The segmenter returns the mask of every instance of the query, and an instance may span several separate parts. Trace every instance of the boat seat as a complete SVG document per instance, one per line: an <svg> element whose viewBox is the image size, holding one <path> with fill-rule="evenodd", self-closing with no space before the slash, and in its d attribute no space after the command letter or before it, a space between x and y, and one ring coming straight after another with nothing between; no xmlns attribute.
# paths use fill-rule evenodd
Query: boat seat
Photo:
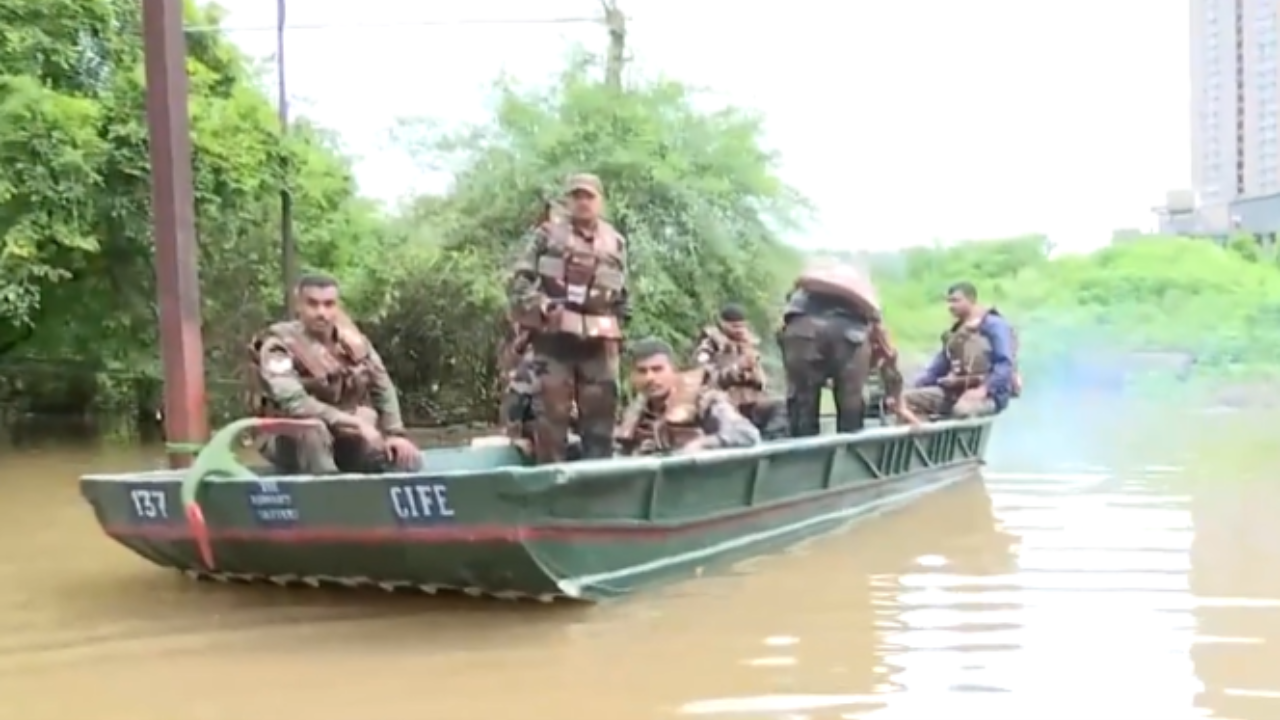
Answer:
<svg viewBox="0 0 1280 720"><path fill-rule="evenodd" d="M490 438L475 438L469 446L430 448L423 450L424 464L427 472L447 472L481 470L526 465L530 462L507 438L501 437L505 442L500 444ZM486 441L477 444L477 440Z"/></svg>

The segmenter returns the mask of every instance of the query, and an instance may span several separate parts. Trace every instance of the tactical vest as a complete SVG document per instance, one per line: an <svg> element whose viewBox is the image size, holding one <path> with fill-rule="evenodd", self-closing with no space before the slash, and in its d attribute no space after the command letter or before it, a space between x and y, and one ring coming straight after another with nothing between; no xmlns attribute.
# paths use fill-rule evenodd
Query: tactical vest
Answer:
<svg viewBox="0 0 1280 720"><path fill-rule="evenodd" d="M625 454L664 454L677 450L702 437L701 419L716 391L703 388L705 374L700 370L682 374L677 385L661 408L652 408L647 398L639 396L626 410L614 436Z"/></svg>
<svg viewBox="0 0 1280 720"><path fill-rule="evenodd" d="M294 367L306 392L319 401L347 411L369 405L374 371L368 341L353 324L340 323L336 331L337 339L333 353L306 336L299 322L276 323L253 338L249 345L251 394L249 400L251 415L270 416L278 414L278 409L270 399L262 380L261 351L264 341L272 337L281 340L292 357Z"/></svg>
<svg viewBox="0 0 1280 720"><path fill-rule="evenodd" d="M541 289L554 306L547 318L521 318L521 324L535 331L567 334L591 339L619 340L622 336L614 308L624 292L625 280L621 238L611 225L600 220L594 240L584 238L567 222L545 223L538 231L545 241L545 249L538 259L537 269L541 282Z"/></svg>
<svg viewBox="0 0 1280 720"><path fill-rule="evenodd" d="M718 325L712 325L703 329L703 336L710 341L714 356L712 360L719 370L737 366L740 371L735 377L721 380L719 389L724 390L734 405L740 408L758 403L766 385L766 377L762 368L757 338L749 335L741 341L736 341L729 337Z"/></svg>
<svg viewBox="0 0 1280 720"><path fill-rule="evenodd" d="M942 340L947 359L950 363L950 374L964 380L963 387L968 388L980 386L990 372L992 348L990 342L980 331L980 324L985 315L964 323L957 323L948 331L943 334ZM1022 382L1017 366L1018 340L1016 330L1011 329L1012 340L1011 359L1013 370L1011 393L1014 398L1021 394ZM986 312L999 315L994 308Z"/></svg>

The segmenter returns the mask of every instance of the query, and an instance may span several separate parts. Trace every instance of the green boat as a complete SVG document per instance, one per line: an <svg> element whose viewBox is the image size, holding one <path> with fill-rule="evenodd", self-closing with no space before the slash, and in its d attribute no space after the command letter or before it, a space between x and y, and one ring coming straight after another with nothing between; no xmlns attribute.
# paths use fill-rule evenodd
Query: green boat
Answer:
<svg viewBox="0 0 1280 720"><path fill-rule="evenodd" d="M697 576L727 564L770 552L978 475L993 419L942 421L918 427L872 427L859 433L781 440L750 448L671 457L623 458L533 467L511 446L480 445L424 450L426 472L373 475L283 476L241 465L235 451L244 432L292 432L310 421L247 418L218 431L189 470L87 475L80 487L106 534L151 562L205 579L319 585L323 583L435 592L446 590L511 599L600 601L663 583Z"/></svg>

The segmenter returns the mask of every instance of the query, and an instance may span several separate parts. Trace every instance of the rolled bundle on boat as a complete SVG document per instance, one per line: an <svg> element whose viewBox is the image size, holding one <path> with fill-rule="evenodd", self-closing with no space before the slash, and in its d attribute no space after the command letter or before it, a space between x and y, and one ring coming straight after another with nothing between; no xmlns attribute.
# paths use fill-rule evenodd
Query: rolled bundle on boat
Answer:
<svg viewBox="0 0 1280 720"><path fill-rule="evenodd" d="M879 319L881 311L881 307L877 291L869 276L854 266L841 263L824 264L812 264L802 272L796 282L796 287L811 293L839 298L850 303L859 311L866 314L869 319Z"/></svg>

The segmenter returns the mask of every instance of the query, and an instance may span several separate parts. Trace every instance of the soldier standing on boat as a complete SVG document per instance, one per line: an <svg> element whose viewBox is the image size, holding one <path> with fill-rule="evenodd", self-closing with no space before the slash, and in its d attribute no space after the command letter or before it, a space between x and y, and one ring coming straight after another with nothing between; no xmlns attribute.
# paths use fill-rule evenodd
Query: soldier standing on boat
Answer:
<svg viewBox="0 0 1280 720"><path fill-rule="evenodd" d="M972 283L960 282L948 288L947 305L955 323L942 336L942 348L913 388L903 393L903 401L909 410L922 416L974 417L1002 412L1010 400L1021 392L1021 382L1016 369L1017 341L1014 329L994 308L987 309L977 304L978 292Z"/></svg>
<svg viewBox="0 0 1280 720"><path fill-rule="evenodd" d="M576 400L584 458L603 458L612 456L612 432L619 402L618 363L623 323L628 316L626 240L603 218L603 189L600 179L592 175L574 175L564 189L569 206L568 222L557 222L554 213L524 240L524 248L517 260L509 284L510 315L513 322L530 333L538 388L535 398L534 454L539 464L565 461L573 406Z"/></svg>
<svg viewBox="0 0 1280 720"><path fill-rule="evenodd" d="M824 269L812 268L801 275L788 298L782 328L778 335L787 377L787 410L793 438L818 435L821 397L824 386L830 381L837 413L837 430L842 433L861 431L864 424L863 388L871 370L873 349L869 339L874 325L881 318L874 289L862 275L852 268L836 267Z"/></svg>
<svg viewBox="0 0 1280 720"><path fill-rule="evenodd" d="M322 420L324 427L289 435L266 436L259 440L259 450L276 468L285 473L328 474L341 472L374 473L396 468L411 470L421 466L421 453L406 437L397 392L376 349L340 309L338 282L326 276L305 276L299 281L294 294L296 321L274 323L254 337L249 348L252 376L251 413L256 415Z"/></svg>
<svg viewBox="0 0 1280 720"><path fill-rule="evenodd" d="M682 373L676 369L672 347L660 340L650 339L636 344L632 350L632 382L639 395L626 410L615 434L619 450L624 455L684 454L705 450L752 446L761 442L761 434L754 424L738 411L725 393L705 384L705 370L698 369Z"/></svg>
<svg viewBox="0 0 1280 720"><path fill-rule="evenodd" d="M720 311L717 322L703 329L694 350L695 363L706 371L707 381L711 386L724 391L742 415L750 419L761 432L763 439L770 440L785 437L789 429L784 402L766 395L767 380L761 360L758 340L751 331L743 308L735 304L727 304Z"/></svg>

